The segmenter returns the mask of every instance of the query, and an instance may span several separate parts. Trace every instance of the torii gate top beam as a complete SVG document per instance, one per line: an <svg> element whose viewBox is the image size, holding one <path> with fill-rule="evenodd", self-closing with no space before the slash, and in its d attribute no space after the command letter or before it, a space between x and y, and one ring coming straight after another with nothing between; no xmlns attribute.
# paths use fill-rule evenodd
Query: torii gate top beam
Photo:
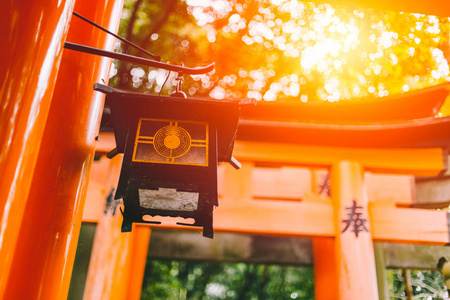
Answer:
<svg viewBox="0 0 450 300"><path fill-rule="evenodd" d="M407 121L432 117L437 114L444 103L450 91L450 82L441 84L414 91L383 97L370 97L348 101L329 102L321 101L304 102L296 101L278 101L270 102L260 101L257 106L245 112L244 118L251 120L260 120L276 122L286 122L305 123L305 122L325 124L362 124L401 121Z"/></svg>
<svg viewBox="0 0 450 300"><path fill-rule="evenodd" d="M239 124L237 149L244 147L253 151L244 151L244 156L251 153L253 160L274 161L281 158L285 163L298 164L315 161L316 154L321 152L321 161L328 156L327 165L331 165L331 161L338 159L355 159L371 170L387 170L419 175L434 175L447 168L447 151L450 147L450 117L433 118L449 94L449 82L434 87L381 99L369 99L347 103L280 103L262 104L244 114L244 119ZM404 158L416 157L410 162L403 165ZM269 152L256 154L263 148ZM301 153L309 153L303 159ZM371 158L382 158L373 162ZM280 147L284 150L271 151ZM315 150L307 152L312 146ZM255 143L260 143L257 148Z"/></svg>

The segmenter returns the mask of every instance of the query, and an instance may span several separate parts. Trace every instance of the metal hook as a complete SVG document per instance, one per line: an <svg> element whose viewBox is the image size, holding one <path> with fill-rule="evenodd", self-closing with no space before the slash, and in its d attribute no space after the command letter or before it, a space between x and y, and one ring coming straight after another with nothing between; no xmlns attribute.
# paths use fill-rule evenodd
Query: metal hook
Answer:
<svg viewBox="0 0 450 300"><path fill-rule="evenodd" d="M183 73L179 72L177 78L174 80L178 81L176 87L176 91L170 95L173 97L186 98L187 98L187 96L182 90L182 83L184 79L183 77Z"/></svg>

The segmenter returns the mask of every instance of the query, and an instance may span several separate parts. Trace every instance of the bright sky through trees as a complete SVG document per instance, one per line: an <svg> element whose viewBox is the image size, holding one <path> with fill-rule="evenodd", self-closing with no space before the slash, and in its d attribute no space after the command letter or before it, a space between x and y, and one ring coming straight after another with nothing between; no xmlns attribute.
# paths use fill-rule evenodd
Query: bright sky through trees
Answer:
<svg viewBox="0 0 450 300"><path fill-rule="evenodd" d="M449 19L423 15L371 10L360 10L308 2L277 0L268 1L210 0L163 1L156 3L144 0L126 1L121 33L131 33L128 38L168 60L194 67L216 61L216 69L211 74L187 77L182 87L189 96L209 96L217 99L251 97L261 100L334 101L368 97L381 97L426 87L449 80ZM119 87L159 92L168 74L166 71L127 65L123 66L115 80ZM164 88L173 88L174 73Z"/></svg>

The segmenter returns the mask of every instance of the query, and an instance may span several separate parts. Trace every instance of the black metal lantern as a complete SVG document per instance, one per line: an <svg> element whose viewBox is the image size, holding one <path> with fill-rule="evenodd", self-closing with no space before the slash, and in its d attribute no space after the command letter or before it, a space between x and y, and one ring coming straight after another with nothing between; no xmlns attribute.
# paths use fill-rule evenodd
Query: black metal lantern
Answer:
<svg viewBox="0 0 450 300"><path fill-rule="evenodd" d="M145 215L191 218L195 220L194 224L177 224L203 227L203 236L213 237L212 216L214 206L218 206L217 179L217 162L228 162L239 169L239 163L232 157L232 153L242 105L255 104L254 100L247 99L232 101L225 101L177 98L173 97L128 93L97 83L93 89L105 93L110 105L112 120L118 153L124 153L123 163L115 199L123 198L124 204L122 232L131 231L132 223L160 223L142 220Z"/></svg>

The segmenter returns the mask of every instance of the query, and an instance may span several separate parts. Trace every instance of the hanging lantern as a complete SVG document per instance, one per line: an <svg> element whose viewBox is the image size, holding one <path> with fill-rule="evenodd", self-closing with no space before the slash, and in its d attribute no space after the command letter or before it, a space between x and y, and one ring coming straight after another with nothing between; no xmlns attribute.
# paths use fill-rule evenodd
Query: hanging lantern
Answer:
<svg viewBox="0 0 450 300"><path fill-rule="evenodd" d="M240 164L232 157L232 153L242 106L256 103L255 100L247 99L235 101L192 99L128 93L97 83L93 89L105 93L110 105L112 122L116 143L115 153L124 153L123 162L115 199L123 198L124 204L122 232L131 231L132 223L159 223L143 220L145 215L190 218L195 219L193 224L177 223L181 225L197 226L202 227L204 236L213 238L213 208L218 205L217 178L217 162L228 162L238 169Z"/></svg>

